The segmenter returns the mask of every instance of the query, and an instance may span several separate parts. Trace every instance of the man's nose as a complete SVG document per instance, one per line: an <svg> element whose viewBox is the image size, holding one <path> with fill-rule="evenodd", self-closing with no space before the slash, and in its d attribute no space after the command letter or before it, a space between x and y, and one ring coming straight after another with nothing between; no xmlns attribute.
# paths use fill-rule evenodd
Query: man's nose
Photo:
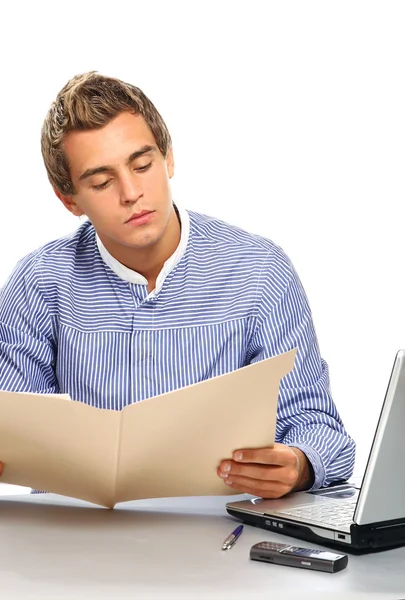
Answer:
<svg viewBox="0 0 405 600"><path fill-rule="evenodd" d="M120 196L121 202L125 204L137 202L143 194L142 188L135 174L128 173L121 177L120 186Z"/></svg>

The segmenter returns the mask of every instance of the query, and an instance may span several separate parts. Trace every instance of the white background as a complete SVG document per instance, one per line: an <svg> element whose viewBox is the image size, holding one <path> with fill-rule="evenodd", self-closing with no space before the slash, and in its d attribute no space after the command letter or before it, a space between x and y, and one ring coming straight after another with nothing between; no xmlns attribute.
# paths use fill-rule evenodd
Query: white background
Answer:
<svg viewBox="0 0 405 600"><path fill-rule="evenodd" d="M2 9L0 44L1 70L0 90L1 138L0 286L20 257L46 242L74 230L78 223L55 198L46 178L39 147L40 127L50 103L71 76L91 69L129 81L142 88L160 110L172 133L177 170L173 183L174 198L185 207L216 216L270 238L282 246L294 262L310 300L322 353L330 365L332 390L345 425L358 444L357 472L363 468L396 351L405 346L403 241L404 219L405 92L405 3L400 1L257 1L122 1L40 2L8 2Z"/></svg>

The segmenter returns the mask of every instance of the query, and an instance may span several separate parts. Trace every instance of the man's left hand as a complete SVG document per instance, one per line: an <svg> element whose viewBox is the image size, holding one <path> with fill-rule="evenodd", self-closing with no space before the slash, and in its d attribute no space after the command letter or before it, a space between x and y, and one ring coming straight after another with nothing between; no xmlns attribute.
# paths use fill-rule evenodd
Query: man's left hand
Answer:
<svg viewBox="0 0 405 600"><path fill-rule="evenodd" d="M217 473L229 487L242 493L247 493L264 498L278 498L290 492L310 488L313 482L312 468L305 454L297 448L276 443L273 448L251 449L242 449L234 452L231 460L223 460L218 468Z"/></svg>

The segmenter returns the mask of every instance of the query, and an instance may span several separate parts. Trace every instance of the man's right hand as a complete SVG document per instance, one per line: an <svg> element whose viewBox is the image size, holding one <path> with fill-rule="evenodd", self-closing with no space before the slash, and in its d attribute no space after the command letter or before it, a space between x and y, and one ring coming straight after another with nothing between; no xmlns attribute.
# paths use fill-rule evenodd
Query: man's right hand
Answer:
<svg viewBox="0 0 405 600"><path fill-rule="evenodd" d="M2 475L3 469L3 463L0 462L0 476Z"/></svg>

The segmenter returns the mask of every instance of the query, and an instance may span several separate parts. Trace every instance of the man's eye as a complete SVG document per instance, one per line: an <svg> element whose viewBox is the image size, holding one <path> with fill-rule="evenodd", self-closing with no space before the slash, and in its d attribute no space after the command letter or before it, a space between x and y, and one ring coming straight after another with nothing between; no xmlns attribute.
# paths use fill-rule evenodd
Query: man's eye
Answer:
<svg viewBox="0 0 405 600"><path fill-rule="evenodd" d="M101 190L107 187L107 186L111 180L107 180L102 183L97 185L91 186L96 190Z"/></svg>
<svg viewBox="0 0 405 600"><path fill-rule="evenodd" d="M151 162L146 165L141 167L137 167L134 169L138 172L142 172L146 171L151 167L152 163L153 162Z"/></svg>

